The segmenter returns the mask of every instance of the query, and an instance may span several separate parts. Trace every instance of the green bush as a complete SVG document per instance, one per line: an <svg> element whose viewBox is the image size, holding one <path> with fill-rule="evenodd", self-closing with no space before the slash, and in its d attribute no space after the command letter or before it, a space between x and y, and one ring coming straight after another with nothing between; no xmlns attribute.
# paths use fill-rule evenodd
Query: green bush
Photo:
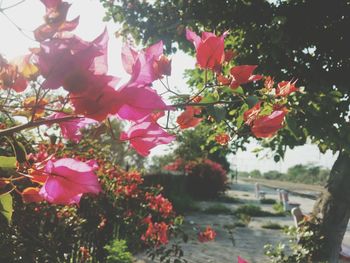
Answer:
<svg viewBox="0 0 350 263"><path fill-rule="evenodd" d="M105 249L108 253L107 259L107 263L132 263L133 259L132 255L128 250L128 248L125 240L120 240L116 239L114 240L104 247Z"/></svg>
<svg viewBox="0 0 350 263"><path fill-rule="evenodd" d="M209 214L231 214L233 213L232 210L224 205L220 204L217 204L210 206L202 211Z"/></svg>

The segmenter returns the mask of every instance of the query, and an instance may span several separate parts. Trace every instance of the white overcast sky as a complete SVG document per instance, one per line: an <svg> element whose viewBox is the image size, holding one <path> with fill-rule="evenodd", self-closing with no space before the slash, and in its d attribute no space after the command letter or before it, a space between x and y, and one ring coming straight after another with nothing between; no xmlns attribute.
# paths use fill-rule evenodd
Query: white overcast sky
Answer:
<svg viewBox="0 0 350 263"><path fill-rule="evenodd" d="M127 80L128 76L124 71L120 61L121 41L114 37L114 32L118 30L119 26L112 23L103 23L104 10L98 0L76 0L67 2L73 3L68 14L68 20L80 15L80 23L75 33L84 39L91 40L101 33L106 26L110 34L109 53L109 65L110 73L123 78ZM284 171L289 167L298 164L315 163L329 168L336 159L329 151L325 154L320 154L316 146L310 145L295 148L294 150L288 150L284 161L276 164L272 158L257 159L251 151L257 147L257 143L251 143L246 152L240 152L235 156L229 158L233 167L237 166L240 171L250 171L256 169L263 171L273 170ZM0 13L0 53L9 59L22 55L28 52L28 48L37 46L37 43L26 37L21 33ZM22 4L5 12L18 26L22 28L27 35L32 36L32 31L43 22L42 18L45 13L44 7L39 0L27 0ZM172 57L172 75L170 81L171 85L177 87L184 92L186 92L186 84L182 76L184 69L191 68L195 65L196 60L180 52ZM0 0L2 8L14 4L18 0ZM162 154L167 147L162 146L153 150L152 154Z"/></svg>

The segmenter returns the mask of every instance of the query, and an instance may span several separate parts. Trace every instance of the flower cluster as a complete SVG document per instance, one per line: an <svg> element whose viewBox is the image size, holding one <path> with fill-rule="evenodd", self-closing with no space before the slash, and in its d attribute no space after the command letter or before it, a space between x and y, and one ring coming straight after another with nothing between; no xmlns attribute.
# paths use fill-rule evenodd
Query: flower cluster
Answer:
<svg viewBox="0 0 350 263"><path fill-rule="evenodd" d="M264 79L264 84L263 88L259 90L260 98L255 95L250 96L255 98L258 102L249 109L244 112L244 123L249 126L253 135L258 138L268 138L274 136L284 125L284 121L285 117L289 111L286 106L287 102L286 97L299 90L295 85L296 81L282 81L278 83L276 88L274 88L275 83L273 78L269 76L265 77L259 74L253 74L258 65L232 65L231 61L238 55L231 49L225 50L224 39L228 32L218 36L210 32L203 32L201 37L187 28L186 31L186 36L188 40L192 42L196 50L197 65L206 71L205 86L202 91L203 93L207 85L213 88L209 91L215 92L223 97L228 94L232 100L232 96L237 96L242 102L249 103L244 99L245 93L241 86ZM181 129L183 129L197 126L203 119L202 112L203 107L187 106L184 111L179 117L177 121ZM228 136L217 135L215 139L220 145L226 145ZM207 71L213 72L215 80L214 84L208 85L207 75ZM236 116L235 120L238 127L233 134L239 134L238 129L240 129L242 116ZM209 94L209 100L212 104L212 95L213 94ZM228 87L230 91L226 89L220 90L221 87ZM204 95L203 101L209 101ZM216 119L209 115L209 120ZM217 98L217 104L220 105L220 100ZM244 95L238 97L236 94ZM209 112L213 112L212 108Z"/></svg>
<svg viewBox="0 0 350 263"><path fill-rule="evenodd" d="M214 240L216 236L216 232L209 226L207 226L205 230L206 231L200 232L199 231L198 238L199 242L203 243L206 242L212 241Z"/></svg>
<svg viewBox="0 0 350 263"><path fill-rule="evenodd" d="M164 222L158 222L154 223L152 220L152 217L148 216L150 217L148 217L144 219L144 223L147 224L147 229L145 233L141 237L142 241L154 243L158 246L159 245L164 245L168 243L168 229L169 225Z"/></svg>
<svg viewBox="0 0 350 263"><path fill-rule="evenodd" d="M153 210L159 212L162 216L166 218L173 213L173 207L170 201L162 196L163 195L159 194L156 196L153 195L155 194L146 193L146 199L149 203L149 207Z"/></svg>

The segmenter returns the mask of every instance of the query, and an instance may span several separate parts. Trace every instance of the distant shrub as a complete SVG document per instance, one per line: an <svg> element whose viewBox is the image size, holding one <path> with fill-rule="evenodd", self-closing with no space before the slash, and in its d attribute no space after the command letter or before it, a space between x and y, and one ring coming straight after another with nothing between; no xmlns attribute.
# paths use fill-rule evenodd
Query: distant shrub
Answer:
<svg viewBox="0 0 350 263"><path fill-rule="evenodd" d="M217 199L217 201L225 203L230 203L234 204L241 203L241 199L240 201L238 198L230 196L224 195L220 195Z"/></svg>
<svg viewBox="0 0 350 263"><path fill-rule="evenodd" d="M267 211L263 211L259 206L251 205L242 205L235 210L235 214L239 216L242 214L244 214L253 217L257 217L272 216L276 216L276 214L271 213Z"/></svg>
<svg viewBox="0 0 350 263"><path fill-rule="evenodd" d="M267 229L279 230L284 228L284 227L277 223L275 223L270 221L262 225L262 228Z"/></svg>
<svg viewBox="0 0 350 263"><path fill-rule="evenodd" d="M186 164L185 169L187 173L187 179L186 186L187 192L191 195L196 198L214 198L218 196L222 193L227 189L227 184L228 180L226 171L222 167L219 163L214 162L208 159L199 159L195 161L191 161Z"/></svg>
<svg viewBox="0 0 350 263"><path fill-rule="evenodd" d="M274 199L260 199L260 203L263 204L273 204L271 205L276 204L276 200Z"/></svg>

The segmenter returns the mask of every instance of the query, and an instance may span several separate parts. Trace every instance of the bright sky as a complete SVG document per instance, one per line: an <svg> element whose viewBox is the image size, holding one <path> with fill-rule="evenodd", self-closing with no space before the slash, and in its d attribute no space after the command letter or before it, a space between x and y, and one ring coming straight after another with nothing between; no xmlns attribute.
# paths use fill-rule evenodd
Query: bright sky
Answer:
<svg viewBox="0 0 350 263"><path fill-rule="evenodd" d="M103 23L104 10L98 0L76 0L67 2L73 3L68 14L68 20L80 15L80 23L75 33L79 36L86 40L91 40L101 33L107 25L110 36L109 51L109 63L110 73L128 80L128 76L124 71L120 60L121 44L121 40L114 37L114 33L118 30L119 26L112 23ZM325 155L320 154L316 146L310 145L295 148L294 150L288 150L284 161L277 164L270 158L265 158L259 161L251 151L257 147L257 143L251 143L246 152L239 152L236 156L230 157L233 167L237 166L240 171L250 171L256 169L263 171L273 170L286 171L287 168L296 164L306 164L311 162L317 164L327 167L331 167L336 158L329 151ZM0 32L1 36L0 49L0 53L9 59L27 53L29 47L36 47L37 43L26 37L15 28L13 24L0 13ZM8 10L6 13L10 19L23 29L26 34L31 37L33 30L44 21L42 19L45 13L44 7L39 0L28 0L14 8ZM187 90L185 81L182 76L183 72L186 68L192 68L195 64L195 60L181 52L172 57L172 77L170 77L170 85L177 88L185 94ZM1 8L12 5L18 0L0 0ZM162 154L167 147L159 147L154 150L152 154Z"/></svg>

